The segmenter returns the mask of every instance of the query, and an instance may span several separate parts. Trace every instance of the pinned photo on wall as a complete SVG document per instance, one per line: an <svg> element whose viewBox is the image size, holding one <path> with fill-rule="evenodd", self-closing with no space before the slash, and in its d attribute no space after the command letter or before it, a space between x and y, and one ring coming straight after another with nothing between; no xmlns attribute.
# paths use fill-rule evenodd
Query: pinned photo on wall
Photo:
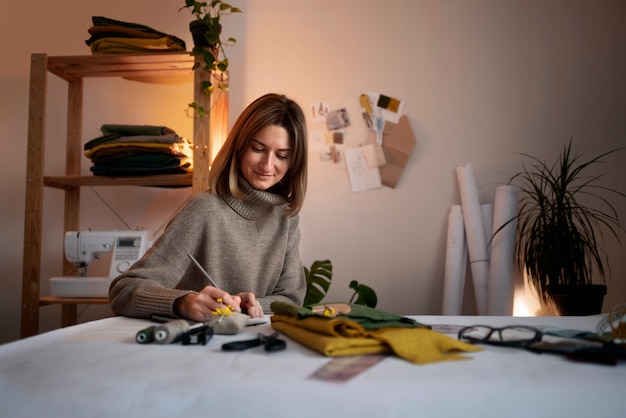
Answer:
<svg viewBox="0 0 626 418"><path fill-rule="evenodd" d="M320 161L327 162L339 163L342 161L341 157L341 153L337 151L335 147L329 147L329 149L325 152L320 153Z"/></svg>
<svg viewBox="0 0 626 418"><path fill-rule="evenodd" d="M347 110L344 108L333 110L328 113L326 117L326 121L327 129L331 131L340 129L345 128L350 126L350 121Z"/></svg>
<svg viewBox="0 0 626 418"><path fill-rule="evenodd" d="M309 152L327 152L329 144L326 143L326 131L311 131L308 136L309 142Z"/></svg>
<svg viewBox="0 0 626 418"><path fill-rule="evenodd" d="M311 118L312 121L317 122L321 122L325 121L329 112L331 107L329 102L317 102L311 104L309 109Z"/></svg>
<svg viewBox="0 0 626 418"><path fill-rule="evenodd" d="M329 146L343 145L345 141L345 132L341 130L337 130L339 131L326 131L324 134L324 143Z"/></svg>
<svg viewBox="0 0 626 418"><path fill-rule="evenodd" d="M373 92L368 92L360 96L361 107L370 115L372 128L376 128L375 117L381 117L386 121L394 123L398 123L401 116L403 115L405 103L404 101L393 97ZM365 96L370 100L365 100ZM367 111L371 108L371 113Z"/></svg>

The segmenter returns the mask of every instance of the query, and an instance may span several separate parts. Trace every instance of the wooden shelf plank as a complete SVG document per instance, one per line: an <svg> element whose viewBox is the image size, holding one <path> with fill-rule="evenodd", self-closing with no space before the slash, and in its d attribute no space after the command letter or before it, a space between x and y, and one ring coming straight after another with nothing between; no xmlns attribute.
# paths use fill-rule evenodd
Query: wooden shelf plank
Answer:
<svg viewBox="0 0 626 418"><path fill-rule="evenodd" d="M108 298L63 298L51 296L47 296L39 298L39 304L42 306L54 304L108 304Z"/></svg>
<svg viewBox="0 0 626 418"><path fill-rule="evenodd" d="M44 176L44 186L62 189L84 186L118 186L122 185L137 186L164 187L190 187L192 184L192 173L185 174L176 174L143 176L125 176L115 177L87 175L49 176Z"/></svg>
<svg viewBox="0 0 626 418"><path fill-rule="evenodd" d="M191 81L193 77L192 67L195 59L187 52L174 53L128 54L114 54L71 56L48 56L48 71L68 81L79 78L92 77L144 77L167 76L187 76Z"/></svg>

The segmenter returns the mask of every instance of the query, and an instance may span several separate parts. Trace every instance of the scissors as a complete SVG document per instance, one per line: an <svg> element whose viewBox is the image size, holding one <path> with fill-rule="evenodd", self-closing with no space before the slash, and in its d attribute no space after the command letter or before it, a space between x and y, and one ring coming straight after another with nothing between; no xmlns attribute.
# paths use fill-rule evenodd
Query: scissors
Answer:
<svg viewBox="0 0 626 418"><path fill-rule="evenodd" d="M286 341L278 339L279 333L275 332L270 335L258 334L257 338L249 340L236 341L223 344L221 349L224 351L241 351L246 349L263 345L265 351L270 352L284 350L286 347Z"/></svg>

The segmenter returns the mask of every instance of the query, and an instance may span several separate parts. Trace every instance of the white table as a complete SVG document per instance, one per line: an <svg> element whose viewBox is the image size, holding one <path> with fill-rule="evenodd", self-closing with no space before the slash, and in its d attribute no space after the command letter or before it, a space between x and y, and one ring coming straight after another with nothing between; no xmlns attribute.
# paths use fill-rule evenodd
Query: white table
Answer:
<svg viewBox="0 0 626 418"><path fill-rule="evenodd" d="M64 417L77 416L104 417L382 417L626 417L626 363L620 363L615 367L571 362L559 356L533 353L524 350L489 346L482 352L469 354L470 360L415 365L391 356L344 384L308 379L310 375L330 360L289 339L286 351L267 353L260 347L229 354L220 350L222 342L255 337L258 332L272 333L269 323L250 328L235 336L215 336L206 346L160 345L140 345L133 340L137 331L151 324L147 321L117 317L66 328L0 346L0 417ZM541 317L533 318L414 316L421 323L432 324L544 325L572 329L593 330L601 317Z"/></svg>

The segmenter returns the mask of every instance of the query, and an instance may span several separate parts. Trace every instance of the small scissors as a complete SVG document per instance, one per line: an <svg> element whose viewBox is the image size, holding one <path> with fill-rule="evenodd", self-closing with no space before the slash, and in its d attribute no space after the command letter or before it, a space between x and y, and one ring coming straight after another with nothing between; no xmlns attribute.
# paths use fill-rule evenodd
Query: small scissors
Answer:
<svg viewBox="0 0 626 418"><path fill-rule="evenodd" d="M222 344L222 351L241 351L246 349L263 345L265 351L270 352L284 350L286 347L286 341L278 339L279 333L275 332L269 336L259 333L257 338L249 340L238 341Z"/></svg>

